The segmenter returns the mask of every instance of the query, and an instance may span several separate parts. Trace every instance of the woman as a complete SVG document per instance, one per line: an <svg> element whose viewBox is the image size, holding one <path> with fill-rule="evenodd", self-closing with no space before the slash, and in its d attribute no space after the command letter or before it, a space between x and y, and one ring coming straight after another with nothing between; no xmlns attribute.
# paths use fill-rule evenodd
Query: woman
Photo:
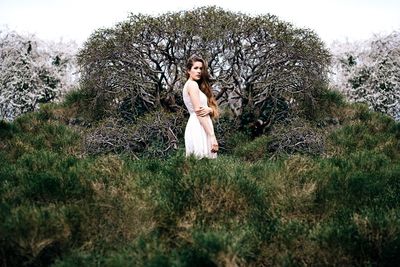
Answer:
<svg viewBox="0 0 400 267"><path fill-rule="evenodd" d="M209 81L209 75L206 62L199 56L193 55L189 59L186 66L186 76L187 80L183 89L183 99L186 107L190 114L190 117L187 123L185 131L185 140L186 156L193 155L198 158L216 158L218 150L218 143L214 131L213 124L211 118L215 118L218 117L218 109L216 100L213 95Z"/></svg>

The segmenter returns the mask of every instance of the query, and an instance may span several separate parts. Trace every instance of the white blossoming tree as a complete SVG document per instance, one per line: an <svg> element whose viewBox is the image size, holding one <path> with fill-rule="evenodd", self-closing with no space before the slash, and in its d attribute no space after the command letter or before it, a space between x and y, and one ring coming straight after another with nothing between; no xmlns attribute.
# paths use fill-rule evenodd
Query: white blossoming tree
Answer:
<svg viewBox="0 0 400 267"><path fill-rule="evenodd" d="M75 65L75 54L77 50L77 46L74 42L66 43L55 43L45 42L32 35L22 35L12 31L3 31L0 31L0 120L10 121L22 114L39 108L39 104L59 100L63 94L75 85L77 81L77 73Z"/></svg>
<svg viewBox="0 0 400 267"><path fill-rule="evenodd" d="M367 103L371 109L388 114L397 120L400 120L400 32L394 32L386 36L376 36L364 42L344 43L337 43L332 46L333 60L333 68L332 83L352 101Z"/></svg>

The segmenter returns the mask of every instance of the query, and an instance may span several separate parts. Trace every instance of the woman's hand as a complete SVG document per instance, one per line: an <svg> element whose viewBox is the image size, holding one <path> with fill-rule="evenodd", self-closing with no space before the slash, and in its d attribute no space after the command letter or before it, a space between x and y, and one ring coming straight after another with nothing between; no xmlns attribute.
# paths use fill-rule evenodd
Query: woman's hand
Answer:
<svg viewBox="0 0 400 267"><path fill-rule="evenodd" d="M217 141L215 135L212 135L211 138L212 138L211 141L211 152L213 153L217 153L219 149L219 146Z"/></svg>
<svg viewBox="0 0 400 267"><path fill-rule="evenodd" d="M205 106L207 107L201 106L200 106L199 110L198 110L195 112L197 116L203 117L208 115L213 112L212 108Z"/></svg>
<svg viewBox="0 0 400 267"><path fill-rule="evenodd" d="M212 144L211 152L213 153L217 153L219 149L218 143L214 143L216 144Z"/></svg>

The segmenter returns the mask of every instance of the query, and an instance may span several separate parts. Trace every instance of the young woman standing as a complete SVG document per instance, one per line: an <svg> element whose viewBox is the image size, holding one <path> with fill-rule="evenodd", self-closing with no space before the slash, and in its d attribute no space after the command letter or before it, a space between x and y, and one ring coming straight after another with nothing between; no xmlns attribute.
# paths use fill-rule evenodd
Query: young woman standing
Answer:
<svg viewBox="0 0 400 267"><path fill-rule="evenodd" d="M198 56L194 55L189 58L186 67L186 74L187 80L183 89L183 99L190 116L185 129L185 144L186 156L193 155L198 158L216 158L218 150L218 143L214 131L212 119L218 117L218 108L216 100L212 92L209 80L210 80L207 65L204 59Z"/></svg>

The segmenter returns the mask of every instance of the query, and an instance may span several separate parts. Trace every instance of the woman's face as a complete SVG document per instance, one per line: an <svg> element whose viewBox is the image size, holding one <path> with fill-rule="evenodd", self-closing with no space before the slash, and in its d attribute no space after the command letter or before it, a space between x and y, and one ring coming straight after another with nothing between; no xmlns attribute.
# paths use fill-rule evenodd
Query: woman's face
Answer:
<svg viewBox="0 0 400 267"><path fill-rule="evenodd" d="M189 71L188 70L189 75L189 79L196 81L200 79L201 78L201 74L203 67L203 63L199 61L197 61L193 63L193 65Z"/></svg>

